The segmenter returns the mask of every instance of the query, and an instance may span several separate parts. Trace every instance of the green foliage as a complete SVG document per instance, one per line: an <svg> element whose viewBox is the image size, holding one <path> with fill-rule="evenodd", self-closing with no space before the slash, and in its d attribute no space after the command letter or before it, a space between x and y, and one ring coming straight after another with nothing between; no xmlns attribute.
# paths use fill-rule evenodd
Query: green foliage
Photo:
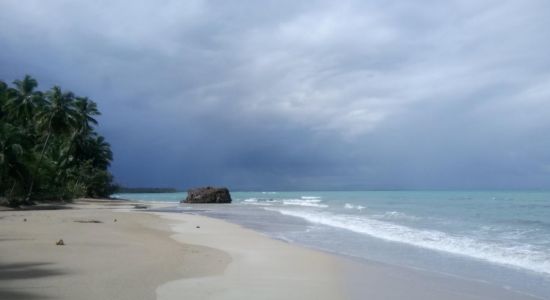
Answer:
<svg viewBox="0 0 550 300"><path fill-rule="evenodd" d="M100 115L96 103L85 97L79 97L56 86L45 92L37 91L38 82L28 74L21 80L15 80L12 87L0 80L0 198L6 198L11 205L29 204L36 200L65 200L77 197L106 197L114 191L113 178L108 169L113 158L110 145L94 130L98 123L95 117Z"/></svg>

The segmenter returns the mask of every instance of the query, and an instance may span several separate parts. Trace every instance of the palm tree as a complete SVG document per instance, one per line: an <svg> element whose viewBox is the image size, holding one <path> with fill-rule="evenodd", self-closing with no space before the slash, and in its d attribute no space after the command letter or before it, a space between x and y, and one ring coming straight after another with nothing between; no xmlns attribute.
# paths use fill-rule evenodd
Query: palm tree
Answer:
<svg viewBox="0 0 550 300"><path fill-rule="evenodd" d="M59 86L54 86L51 90L46 93L46 101L47 105L41 110L37 116L39 125L46 133L46 138L43 144L35 171L29 189L26 200L30 200L34 185L35 178L38 173L39 169L52 134L61 135L68 133L72 129L76 128L77 113L74 106L75 100L75 95L71 92L63 92Z"/></svg>
<svg viewBox="0 0 550 300"><path fill-rule="evenodd" d="M0 82L0 122L3 121L5 116L4 107L6 103L8 98L9 90L8 86L5 82L1 81Z"/></svg>
<svg viewBox="0 0 550 300"><path fill-rule="evenodd" d="M23 203L31 203L31 198L55 199L66 199L81 195L96 196L105 196L113 191L112 176L108 170L113 155L107 142L94 130L98 123L95 118L100 115L96 103L86 98L77 97L70 92L64 92L57 85L45 93L35 90L38 85L35 79L27 75L23 79L14 81L13 87L0 80L0 195L8 198L15 205Z"/></svg>
<svg viewBox="0 0 550 300"><path fill-rule="evenodd" d="M8 86L5 82L0 80L0 95L3 94L6 90L7 92Z"/></svg>
<svg viewBox="0 0 550 300"><path fill-rule="evenodd" d="M76 179L72 188L73 191L76 191L79 185L84 186L87 196L105 196L107 191L111 185L112 177L107 170L113 158L113 155L109 145L102 136L93 133L84 140L79 139L75 150L76 154L76 158L73 165L67 169L67 174L76 174Z"/></svg>
<svg viewBox="0 0 550 300"><path fill-rule="evenodd" d="M75 102L76 116L76 127L70 139L70 144L66 152L66 155L70 155L73 151L77 158L84 150L87 139L94 134L92 126L98 124L97 120L93 117L101 114L97 108L97 104L86 97L78 97Z"/></svg>
<svg viewBox="0 0 550 300"><path fill-rule="evenodd" d="M43 104L43 98L41 93L34 90L38 85L37 81L27 74L22 80L16 80L13 82L15 86L14 93L10 94L5 105L10 114L11 117L19 122L24 126L28 125L33 118L37 107Z"/></svg>
<svg viewBox="0 0 550 300"><path fill-rule="evenodd" d="M28 176L28 169L24 157L25 155L24 146L26 146L24 133L18 128L7 123L0 124L0 133L2 137L0 140L0 183L8 185L9 183L10 187L4 186L10 189L5 195L11 201L13 201L13 194L17 184L22 190Z"/></svg>
<svg viewBox="0 0 550 300"><path fill-rule="evenodd" d="M113 156L112 152L110 148L110 144L106 142L103 136L98 136L92 140L92 153L94 154L93 159L93 166L102 170L106 170L110 165L111 161L113 160Z"/></svg>
<svg viewBox="0 0 550 300"><path fill-rule="evenodd" d="M64 134L77 127L77 112L75 108L75 95L71 92L63 92L59 86L54 86L51 90L46 93L47 106L37 115L41 127L45 129L48 134Z"/></svg>
<svg viewBox="0 0 550 300"><path fill-rule="evenodd" d="M86 97L77 97L75 104L77 116L78 128L81 134L86 135L91 131L91 125L97 125L98 123L94 116L99 116L100 113L95 102L90 100Z"/></svg>

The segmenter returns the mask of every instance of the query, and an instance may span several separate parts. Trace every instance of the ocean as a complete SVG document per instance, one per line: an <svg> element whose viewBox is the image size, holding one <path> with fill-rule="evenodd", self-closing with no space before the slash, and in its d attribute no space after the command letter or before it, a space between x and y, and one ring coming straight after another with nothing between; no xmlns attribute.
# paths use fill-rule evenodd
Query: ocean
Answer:
<svg viewBox="0 0 550 300"><path fill-rule="evenodd" d="M374 261L486 282L550 300L550 192L546 191L322 191L298 192L264 191L260 192L232 192L233 203L229 205L190 205L177 203L186 197L186 193L146 194L117 194L112 196L119 198L152 202L175 203L165 211L177 212L193 210L207 216L219 218L251 228L277 239L356 259Z"/></svg>

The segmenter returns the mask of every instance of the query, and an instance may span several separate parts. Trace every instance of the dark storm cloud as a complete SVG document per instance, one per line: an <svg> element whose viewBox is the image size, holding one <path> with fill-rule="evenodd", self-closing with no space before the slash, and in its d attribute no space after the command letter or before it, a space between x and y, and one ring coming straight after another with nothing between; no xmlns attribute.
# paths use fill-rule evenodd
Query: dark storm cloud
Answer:
<svg viewBox="0 0 550 300"><path fill-rule="evenodd" d="M46 87L56 83L97 100L103 113L101 130L111 142L115 153L114 172L119 182L129 185L162 185L182 187L200 184L227 184L239 188L497 188L550 187L550 141L546 137L550 127L550 31L550 4L546 1L310 1L195 1L3 1L0 5L0 78L7 81L30 72Z"/></svg>

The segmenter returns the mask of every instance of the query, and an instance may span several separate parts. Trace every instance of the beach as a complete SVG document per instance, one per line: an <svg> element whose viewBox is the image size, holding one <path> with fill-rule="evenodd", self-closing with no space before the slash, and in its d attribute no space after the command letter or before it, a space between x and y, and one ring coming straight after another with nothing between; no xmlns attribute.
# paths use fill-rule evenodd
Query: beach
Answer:
<svg viewBox="0 0 550 300"><path fill-rule="evenodd" d="M62 210L0 211L0 299L154 299L155 295L154 287L162 282L179 277L181 272L177 266L183 265L181 253L188 255L208 255L216 250L180 244L169 238L169 228L155 216L148 214L116 212L119 209L128 208L133 206L118 202L78 202ZM55 245L61 238L64 242L64 246Z"/></svg>
<svg viewBox="0 0 550 300"><path fill-rule="evenodd" d="M80 200L55 210L0 211L0 299L255 299L538 299L489 284L373 262L369 263L306 248L301 246L270 238L263 234L226 221L188 213L148 212L134 209L131 202L102 200ZM65 245L55 245L62 238Z"/></svg>

